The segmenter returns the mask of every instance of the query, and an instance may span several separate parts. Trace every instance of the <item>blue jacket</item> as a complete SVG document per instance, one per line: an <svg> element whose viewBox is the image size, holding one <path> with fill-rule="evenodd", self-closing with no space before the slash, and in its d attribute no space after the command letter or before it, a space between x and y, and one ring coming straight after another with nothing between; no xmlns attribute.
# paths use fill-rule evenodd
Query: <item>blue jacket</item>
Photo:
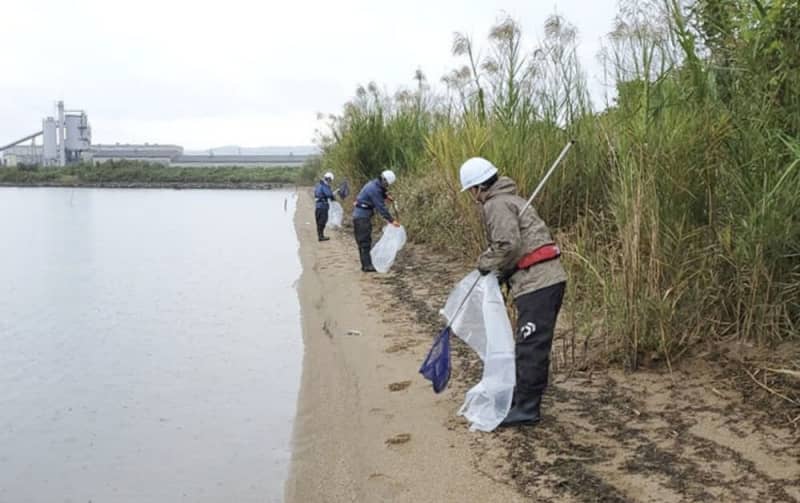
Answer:
<svg viewBox="0 0 800 503"><path fill-rule="evenodd" d="M314 191L314 195L316 202L315 207L318 209L329 209L329 200L334 200L335 197L331 188L327 183L321 180L316 186Z"/></svg>
<svg viewBox="0 0 800 503"><path fill-rule="evenodd" d="M353 213L353 218L371 218L376 210L384 219L391 223L394 219L386 207L384 201L386 197L386 190L381 184L378 178L366 183L357 196L355 207Z"/></svg>

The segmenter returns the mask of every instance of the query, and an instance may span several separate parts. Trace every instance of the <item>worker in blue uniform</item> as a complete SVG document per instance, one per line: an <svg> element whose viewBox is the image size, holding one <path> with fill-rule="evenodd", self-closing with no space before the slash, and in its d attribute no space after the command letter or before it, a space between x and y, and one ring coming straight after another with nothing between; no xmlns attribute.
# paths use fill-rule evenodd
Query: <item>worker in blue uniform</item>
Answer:
<svg viewBox="0 0 800 503"><path fill-rule="evenodd" d="M396 175L390 170L384 170L379 177L366 183L359 193L354 204L353 221L355 239L358 247L362 272L374 272L375 269L372 264L370 252L372 244L372 218L376 210L388 223L400 227L399 221L391 215L385 204L386 200L393 201L388 193L388 187L396 181Z"/></svg>
<svg viewBox="0 0 800 503"><path fill-rule="evenodd" d="M315 201L315 215L318 238L320 242L329 240L329 237L324 236L324 230L328 221L328 215L330 204L329 202L335 200L335 194L331 187L334 177L331 172L327 172L315 187L314 193Z"/></svg>

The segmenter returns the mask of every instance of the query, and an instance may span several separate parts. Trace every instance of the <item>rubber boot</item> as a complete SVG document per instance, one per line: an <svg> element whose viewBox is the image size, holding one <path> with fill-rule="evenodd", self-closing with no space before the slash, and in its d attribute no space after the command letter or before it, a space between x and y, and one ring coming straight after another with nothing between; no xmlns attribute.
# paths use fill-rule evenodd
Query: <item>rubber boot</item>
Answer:
<svg viewBox="0 0 800 503"><path fill-rule="evenodd" d="M539 393L518 396L514 404L509 411L505 419L501 422L500 426L523 425L532 425L537 423L541 420L540 409L542 395Z"/></svg>
<svg viewBox="0 0 800 503"><path fill-rule="evenodd" d="M371 262L371 257L369 249L360 248L359 250L361 265L362 263L362 268L361 268L363 272L376 272Z"/></svg>
<svg viewBox="0 0 800 503"><path fill-rule="evenodd" d="M315 210L316 230L317 228L318 240L320 242L329 240L329 238L324 236L324 233L326 226L328 218L328 208L318 208Z"/></svg>

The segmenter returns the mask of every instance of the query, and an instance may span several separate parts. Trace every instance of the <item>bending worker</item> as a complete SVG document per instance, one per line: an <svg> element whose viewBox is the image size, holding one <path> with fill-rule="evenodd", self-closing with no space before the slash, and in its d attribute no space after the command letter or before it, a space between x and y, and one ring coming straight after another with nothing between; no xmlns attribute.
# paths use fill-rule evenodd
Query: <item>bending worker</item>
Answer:
<svg viewBox="0 0 800 503"><path fill-rule="evenodd" d="M315 206L315 215L318 238L320 242L329 240L331 238L324 236L324 230L328 221L329 206L329 201L335 200L335 196L331 186L335 176L330 172L326 172L323 177L318 183L315 188L314 195L316 201Z"/></svg>
<svg viewBox="0 0 800 503"><path fill-rule="evenodd" d="M560 262L560 253L546 225L530 205L521 216L519 212L527 202L517 194L516 182L506 176L498 177L498 169L484 158L471 158L459 168L462 191L469 191L474 199L481 204L487 233L488 249L481 254L478 260L478 269L482 275L495 271L501 279L508 281L517 311L517 325L515 337L516 383L511 408L502 424L533 424L540 420L540 408L543 394L548 383L550 353L557 317L562 303L566 282L566 274Z"/></svg>
<svg viewBox="0 0 800 503"><path fill-rule="evenodd" d="M366 183L359 193L354 204L353 220L355 239L358 246L362 272L375 272L372 262L370 252L372 243L371 239L372 229L372 216L376 210L388 223L399 227L400 223L391 214L386 207L384 200L393 201L387 192L388 188L396 179L395 174L390 170L384 170L379 177Z"/></svg>

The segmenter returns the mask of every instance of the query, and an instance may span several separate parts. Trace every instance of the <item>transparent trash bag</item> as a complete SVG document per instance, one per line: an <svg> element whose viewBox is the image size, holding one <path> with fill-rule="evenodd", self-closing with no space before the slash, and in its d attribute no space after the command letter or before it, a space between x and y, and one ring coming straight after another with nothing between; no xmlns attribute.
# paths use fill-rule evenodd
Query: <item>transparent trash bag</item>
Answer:
<svg viewBox="0 0 800 503"><path fill-rule="evenodd" d="M326 227L331 229L340 228L342 224L343 216L343 209L341 205L337 201L333 201L329 203L328 217L328 221Z"/></svg>
<svg viewBox="0 0 800 503"><path fill-rule="evenodd" d="M403 247L406 241L406 233L403 226L397 227L389 224L384 227L382 235L380 239L371 250L371 257L374 268L381 273L386 273L391 267L395 260L397 254Z"/></svg>
<svg viewBox="0 0 800 503"><path fill-rule="evenodd" d="M467 392L464 403L459 411L471 424L469 429L489 432L494 430L506 416L510 408L516 379L515 368L515 345L512 328L506 312L506 308L497 277L494 273L481 277L478 271L474 271L461 280L450 295L441 313L450 323L453 333L474 349L484 363L482 379ZM477 284L455 320L451 319L477 279Z"/></svg>

